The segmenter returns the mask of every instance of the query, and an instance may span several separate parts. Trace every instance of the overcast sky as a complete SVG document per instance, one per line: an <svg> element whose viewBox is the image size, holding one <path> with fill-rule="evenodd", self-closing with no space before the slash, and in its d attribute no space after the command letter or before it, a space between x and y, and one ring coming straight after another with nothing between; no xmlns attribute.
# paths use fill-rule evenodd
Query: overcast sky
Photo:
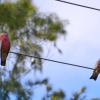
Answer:
<svg viewBox="0 0 100 100"><path fill-rule="evenodd" d="M80 65L93 68L97 60L99 59L100 55L100 12L84 8L62 3L54 0L34 0L34 3L38 6L39 10L45 13L56 13L62 20L64 19L68 19L70 23L66 28L66 29L68 33L66 37L66 40L62 39L59 39L58 43L57 43L59 47L62 51L63 53L62 55L58 53L57 54L57 50L53 50L51 53L52 56L52 54L54 55L49 58L51 59L58 60L64 62ZM68 97L74 92L80 90L82 86L86 86L87 87L87 91L88 99L92 97L99 97L100 99L100 92L99 87L100 81L100 77L99 75L97 81L91 80L89 79L92 74L93 71L91 70L65 65L55 63L46 61L44 64L44 74L37 77L49 77L49 80L55 90L59 89L59 88L63 89L66 93ZM87 6L94 7L100 9L100 1L98 0L67 0L70 2L76 3ZM45 94L41 91L45 90L43 86L42 89L38 89L35 91L37 91L34 98L37 98L37 100L40 100L41 96Z"/></svg>

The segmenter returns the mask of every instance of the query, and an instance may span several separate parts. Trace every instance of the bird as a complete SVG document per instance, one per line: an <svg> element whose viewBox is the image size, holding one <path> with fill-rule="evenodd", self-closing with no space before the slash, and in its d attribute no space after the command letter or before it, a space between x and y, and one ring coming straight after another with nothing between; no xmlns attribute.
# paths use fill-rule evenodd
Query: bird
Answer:
<svg viewBox="0 0 100 100"><path fill-rule="evenodd" d="M97 60L96 64L95 64L93 73L91 77L90 78L90 79L94 79L96 81L98 76L100 72L100 59L98 60Z"/></svg>
<svg viewBox="0 0 100 100"><path fill-rule="evenodd" d="M1 52L0 50L1 58L1 66L5 66L6 65L6 61L10 48L10 41L7 33L3 33L1 34L0 35L0 48Z"/></svg>

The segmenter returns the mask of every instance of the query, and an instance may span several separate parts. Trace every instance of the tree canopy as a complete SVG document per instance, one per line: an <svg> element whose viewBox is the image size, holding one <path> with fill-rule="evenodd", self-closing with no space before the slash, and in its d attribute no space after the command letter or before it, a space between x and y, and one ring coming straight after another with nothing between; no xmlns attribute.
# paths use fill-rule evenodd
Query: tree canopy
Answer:
<svg viewBox="0 0 100 100"><path fill-rule="evenodd" d="M42 57L43 55L43 47L40 43L46 43L51 42L53 43L55 48L58 49L58 52L61 53L61 50L57 47L56 43L59 38L67 35L67 33L65 29L65 25L68 25L68 20L63 20L63 21L54 13L46 14L42 12L39 12L37 7L33 4L31 0L19 0L16 2L12 2L5 0L4 2L0 3L0 33L5 32L8 34L11 42L11 50L16 52L23 53L31 55L38 57ZM42 60L40 59L31 58L20 55L9 54L8 60L9 64L7 62L6 66L1 69L2 67L0 69L0 99L5 100L11 100L10 96L11 94L15 96L17 100L31 100L34 95L34 93L33 88L37 86L44 85L46 89L47 93L43 98L43 100L64 100L68 97L67 96L61 88L57 91L53 91L53 90L52 86L48 83L48 78L42 79L41 78L36 80L35 81L29 78L28 78L23 82L22 83L22 78L29 74L32 70L35 71L39 70L41 73L43 64ZM84 95L86 88L87 87L83 87L80 91L81 92L75 92L69 100L86 100L86 95ZM100 100L100 99L94 98L91 100Z"/></svg>
<svg viewBox="0 0 100 100"><path fill-rule="evenodd" d="M5 1L1 3L0 4L0 33L5 32L8 34L11 42L11 50L21 53L23 53L36 56L39 57L43 56L43 46L41 45L42 41L43 43L52 42L59 52L61 52L61 51L56 45L57 39L62 36L65 36L67 33L65 29L65 25L68 24L68 21L63 20L63 21L55 14L54 13L46 14L38 11L38 8L33 4L31 0L18 0L17 2L13 2ZM2 100L6 100L10 99L10 94L13 94L16 98L16 100L31 100L32 96L34 93L32 87L42 84L46 86L47 87L49 83L48 84L48 80L49 79L37 80L36 81L28 79L24 82L26 83L21 82L22 77L23 77L27 74L29 74L32 70L34 71L38 71L36 70L42 71L42 67L43 63L41 59L38 59L30 58L23 56L19 55L9 54L8 61L11 64L6 64L6 65L0 72L0 92L2 95ZM56 94L56 92L52 95L52 99L57 93L61 93L61 91L57 92Z"/></svg>

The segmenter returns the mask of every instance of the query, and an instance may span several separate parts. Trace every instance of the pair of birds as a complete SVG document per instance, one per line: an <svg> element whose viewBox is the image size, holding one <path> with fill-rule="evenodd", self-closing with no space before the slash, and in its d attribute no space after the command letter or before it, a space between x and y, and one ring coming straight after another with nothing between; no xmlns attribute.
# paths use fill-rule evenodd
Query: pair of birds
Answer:
<svg viewBox="0 0 100 100"><path fill-rule="evenodd" d="M6 61L10 48L10 41L8 35L9 34L3 33L0 35L0 43L1 57L1 65L4 66L6 65ZM94 79L96 81L97 78L99 73L100 73L100 59L96 62L95 66L92 76L91 75L90 79Z"/></svg>

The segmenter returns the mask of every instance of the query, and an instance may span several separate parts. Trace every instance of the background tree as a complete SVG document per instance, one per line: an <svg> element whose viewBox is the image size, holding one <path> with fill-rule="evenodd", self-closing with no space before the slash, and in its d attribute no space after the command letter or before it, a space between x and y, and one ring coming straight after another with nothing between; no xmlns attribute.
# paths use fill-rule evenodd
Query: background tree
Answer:
<svg viewBox="0 0 100 100"><path fill-rule="evenodd" d="M93 98L90 100L100 100L99 98Z"/></svg>
<svg viewBox="0 0 100 100"><path fill-rule="evenodd" d="M47 15L43 13L38 12L38 8L34 5L32 5L32 1L30 0L19 0L16 2L10 2L4 1L4 2L0 4L0 32L7 32L9 36L11 43L11 50L16 52L23 53L39 57L43 56L43 45L42 47L41 43L46 43L50 42L54 44L54 45L58 50L61 54L61 50L56 46L57 39L62 36L66 36L65 25L69 21L61 21L57 15L52 13ZM11 94L15 95L16 99L17 100L30 100L33 94L33 90L32 88L38 85L43 84L46 86L48 85L48 79L39 80L35 81L30 79L27 79L27 81L25 83L21 82L21 79L32 70L35 71L40 70L38 71L42 72L42 63L43 63L41 59L36 59L27 57L20 55L18 55L10 54L8 60L10 64L10 65L5 66L1 71L0 69L0 92L2 96L2 100L6 100L10 99L10 94ZM55 94L51 96L51 98L55 98L55 95L58 94L62 93L61 89L60 91L56 92L53 93Z"/></svg>
<svg viewBox="0 0 100 100"><path fill-rule="evenodd" d="M43 100L100 100L100 98L94 98L88 99L87 97L87 93L86 92L87 88L85 86L81 88L79 92L74 92L71 97L68 97L67 94L65 94L63 90L60 89L56 91L53 91L53 88L51 86L47 85L46 87L47 93L42 99Z"/></svg>
<svg viewBox="0 0 100 100"><path fill-rule="evenodd" d="M52 87L50 85L46 85L46 89L47 93L42 99L43 100L64 100L66 96L63 90L59 89L58 91L53 91Z"/></svg>
<svg viewBox="0 0 100 100"><path fill-rule="evenodd" d="M79 91L81 92L77 92L73 93L72 98L71 96L70 100L86 100L86 95L83 94L86 92L86 87L81 87L83 88Z"/></svg>
<svg viewBox="0 0 100 100"><path fill-rule="evenodd" d="M67 32L65 30L65 24L68 24L68 21L61 21L57 15L53 13L47 15L43 13L38 12L38 8L34 5L33 6L31 0L19 0L16 2L7 2L7 0L4 1L6 2L1 3L0 6L0 32L7 32L9 36L11 43L11 51L20 52L18 53L23 53L39 57L42 57L43 55L43 45L42 47L41 43L48 43L50 42L53 43L56 48L61 54L61 50L57 47L56 43L58 38L59 39L61 36L65 36ZM36 59L23 56L20 55L10 54L8 58L8 62L10 63L10 66L7 62L7 66L3 67L1 66L2 69L0 69L0 99L5 100L10 100L10 94L13 94L16 98L16 100L31 100L32 97L34 93L33 88L37 86L44 85L45 85L47 92L47 93L43 98L43 100L66 100L66 95L63 90L60 89L56 91L53 91L53 88L50 86L47 78L38 80L35 80L35 81L29 78L24 82L22 82L23 77L31 72L32 70L35 71L40 70L38 71L42 72L42 67L43 63L41 59ZM86 90L86 87L84 87L79 91L81 92L75 92L69 100L86 100L86 94L84 94ZM100 99L96 98L90 99L92 100L100 100Z"/></svg>

